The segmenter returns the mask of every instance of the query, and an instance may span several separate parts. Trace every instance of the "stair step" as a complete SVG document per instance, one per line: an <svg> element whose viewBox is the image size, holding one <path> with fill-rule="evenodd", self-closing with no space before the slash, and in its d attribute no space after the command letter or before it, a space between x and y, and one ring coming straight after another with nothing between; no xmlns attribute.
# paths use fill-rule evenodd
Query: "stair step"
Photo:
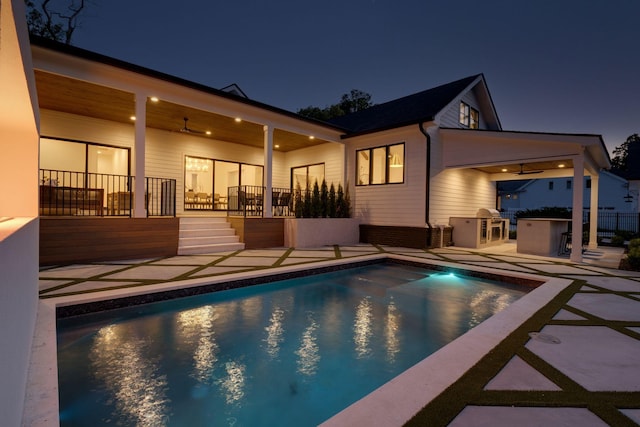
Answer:
<svg viewBox="0 0 640 427"><path fill-rule="evenodd" d="M211 244L226 243L239 243L239 237L235 235L223 236L207 236L193 237L179 238L179 247L186 246L207 245Z"/></svg>
<svg viewBox="0 0 640 427"><path fill-rule="evenodd" d="M208 236L212 235L219 236L224 236L235 235L235 231L232 227L228 227L224 228L194 229L181 229L179 232L179 238L197 237Z"/></svg>
<svg viewBox="0 0 640 427"><path fill-rule="evenodd" d="M245 247L244 243L221 243L219 244L203 245L187 246L178 248L178 255L184 255L203 254L221 252L243 250Z"/></svg>
<svg viewBox="0 0 640 427"><path fill-rule="evenodd" d="M245 248L244 243L239 242L239 236L235 235L235 231L227 221L227 217L180 217L178 255L189 255L241 250Z"/></svg>

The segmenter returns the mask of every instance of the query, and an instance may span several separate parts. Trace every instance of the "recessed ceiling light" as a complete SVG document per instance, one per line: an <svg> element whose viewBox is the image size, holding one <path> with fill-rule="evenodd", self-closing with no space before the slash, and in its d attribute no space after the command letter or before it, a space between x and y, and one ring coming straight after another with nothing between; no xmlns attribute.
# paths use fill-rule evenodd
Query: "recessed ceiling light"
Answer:
<svg viewBox="0 0 640 427"><path fill-rule="evenodd" d="M309 137L310 140L314 140L315 138L315 136L311 135Z"/></svg>
<svg viewBox="0 0 640 427"><path fill-rule="evenodd" d="M506 168L502 168L501 170L502 172L506 172L509 170Z"/></svg>
<svg viewBox="0 0 640 427"><path fill-rule="evenodd" d="M279 144L274 145L275 148L279 148L280 147Z"/></svg>
<svg viewBox="0 0 640 427"><path fill-rule="evenodd" d="M135 121L136 120L136 116L130 116L130 120Z"/></svg>
<svg viewBox="0 0 640 427"><path fill-rule="evenodd" d="M154 96L150 97L150 100L153 102L158 102L159 100L159 98Z"/></svg>
<svg viewBox="0 0 640 427"><path fill-rule="evenodd" d="M564 168L565 166L566 165L562 163L557 166L560 168Z"/></svg>
<svg viewBox="0 0 640 427"><path fill-rule="evenodd" d="M239 123L243 121L242 120L240 117L236 117L235 120L235 122Z"/></svg>
<svg viewBox="0 0 640 427"><path fill-rule="evenodd" d="M212 133L212 132L207 130L206 133L206 135L211 135Z"/></svg>

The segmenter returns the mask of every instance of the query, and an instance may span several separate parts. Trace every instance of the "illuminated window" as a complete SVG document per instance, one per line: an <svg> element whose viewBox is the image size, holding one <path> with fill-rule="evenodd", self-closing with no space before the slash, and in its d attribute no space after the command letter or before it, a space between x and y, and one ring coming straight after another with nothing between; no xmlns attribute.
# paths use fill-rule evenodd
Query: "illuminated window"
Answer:
<svg viewBox="0 0 640 427"><path fill-rule="evenodd" d="M391 145L361 150L356 151L356 182L358 186L370 185L391 184L404 182L404 143Z"/></svg>
<svg viewBox="0 0 640 427"><path fill-rule="evenodd" d="M478 129L479 125L479 114L478 110L474 109L464 102L461 102L459 112L459 123L468 128L473 129Z"/></svg>

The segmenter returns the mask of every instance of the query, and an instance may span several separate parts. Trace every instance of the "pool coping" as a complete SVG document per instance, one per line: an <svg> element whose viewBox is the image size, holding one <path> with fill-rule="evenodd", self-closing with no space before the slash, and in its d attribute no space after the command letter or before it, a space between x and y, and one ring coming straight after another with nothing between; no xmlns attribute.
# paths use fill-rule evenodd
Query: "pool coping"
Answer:
<svg viewBox="0 0 640 427"><path fill-rule="evenodd" d="M519 280L541 282L542 284L501 312L493 316L374 391L324 422L321 426L357 425L398 426L408 421L427 404L457 380L492 349L536 312L574 281L527 273L510 271L497 271L492 268L457 264L451 262L387 253L382 253L352 258L314 262L312 268L309 264L277 267L259 271L252 271L157 284L153 286L112 290L43 299L39 301L25 404L23 425L37 427L59 427L56 327L57 309L70 306L97 303L101 301L168 292L258 278L270 278L291 274L350 266L370 263L387 259L397 260L432 268L474 272L484 276L515 278Z"/></svg>

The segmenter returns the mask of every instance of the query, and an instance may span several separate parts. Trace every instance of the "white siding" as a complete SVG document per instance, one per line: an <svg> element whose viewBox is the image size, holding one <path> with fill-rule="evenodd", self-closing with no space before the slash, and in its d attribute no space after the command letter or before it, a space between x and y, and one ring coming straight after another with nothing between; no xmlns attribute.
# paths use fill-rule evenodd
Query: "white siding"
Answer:
<svg viewBox="0 0 640 427"><path fill-rule="evenodd" d="M133 147L134 137L134 126L120 123L80 116L49 110L41 110L41 136L69 139L81 141L98 143L128 148Z"/></svg>
<svg viewBox="0 0 640 427"><path fill-rule="evenodd" d="M496 208L496 190L495 183L490 181L488 174L472 169L449 169L441 172L431 179L432 190L431 191L430 216L432 224L448 224L451 216L475 216L478 208Z"/></svg>
<svg viewBox="0 0 640 427"><path fill-rule="evenodd" d="M489 174L473 169L442 169L442 149L440 140L437 136L432 136L432 159L430 211L430 221L432 225L449 223L449 218L453 216L475 216L478 208L496 208L496 183L489 180Z"/></svg>
<svg viewBox="0 0 640 427"><path fill-rule="evenodd" d="M398 130L369 135L348 140L348 178L351 183L350 192L354 214L363 224L425 227L425 191L426 139L416 125ZM354 186L356 173L355 168L355 156L356 150L395 144L405 142L405 154L404 183L396 184L361 186Z"/></svg>
<svg viewBox="0 0 640 427"><path fill-rule="evenodd" d="M484 120L484 115L481 110L480 105L473 90L471 90L464 94L462 98L454 100L449 107L444 110L440 119L439 125L442 127L459 128L464 128L464 126L459 123L459 109L460 101L462 101L479 111L480 120L479 127L481 129L485 129L486 127Z"/></svg>
<svg viewBox="0 0 640 427"><path fill-rule="evenodd" d="M290 172L291 168L314 164L324 163L325 167L325 179L328 185L332 183L337 187L340 182L344 187L344 145L336 143L328 143L286 153L286 170L284 175L278 178L283 184L279 186L288 187L290 184Z"/></svg>

